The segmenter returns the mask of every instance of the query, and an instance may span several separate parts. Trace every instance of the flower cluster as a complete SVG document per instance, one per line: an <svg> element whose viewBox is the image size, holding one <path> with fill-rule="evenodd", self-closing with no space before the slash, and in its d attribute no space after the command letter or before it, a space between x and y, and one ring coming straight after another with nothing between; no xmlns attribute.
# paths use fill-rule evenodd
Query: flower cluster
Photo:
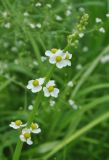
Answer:
<svg viewBox="0 0 109 160"><path fill-rule="evenodd" d="M15 129L20 129L21 133L20 136L20 140L23 142L25 142L29 145L33 144L32 140L31 139L31 133L37 134L41 132L41 130L38 125L37 123L32 123L30 127L28 129L27 124L23 124L21 120L16 120L15 122L11 122L9 126Z"/></svg>
<svg viewBox="0 0 109 160"><path fill-rule="evenodd" d="M43 87L41 86L44 84L45 78L38 78L40 79L30 80L28 83L27 88L29 89L34 93L41 91L42 89L43 88L44 96L46 97L50 97L51 96L56 98L57 96L58 98L59 89L55 87L56 85L54 80L49 80L45 87Z"/></svg>
<svg viewBox="0 0 109 160"><path fill-rule="evenodd" d="M54 48L50 50L47 50L45 53L45 55L49 57L49 62L52 64L56 64L56 67L61 69L62 68L67 66L71 66L71 61L70 61L72 57L72 53L71 55L68 51L64 52L63 50Z"/></svg>

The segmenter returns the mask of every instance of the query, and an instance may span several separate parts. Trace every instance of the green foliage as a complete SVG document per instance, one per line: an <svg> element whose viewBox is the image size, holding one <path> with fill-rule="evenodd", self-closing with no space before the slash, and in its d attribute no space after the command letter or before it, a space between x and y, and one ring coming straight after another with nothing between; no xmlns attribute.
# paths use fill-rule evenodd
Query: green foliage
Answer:
<svg viewBox="0 0 109 160"><path fill-rule="evenodd" d="M109 19L106 15L109 11L109 0L95 0L42 0L38 1L32 0L1 0L0 3L0 109L0 160L12 160L16 144L18 140L18 134L9 127L10 122L19 119L27 123L31 112L28 108L29 105L34 104L37 106L37 99L40 98L41 103L34 120L39 123L42 130L41 134L32 137L35 143L31 146L24 144L23 147L20 160L30 159L33 160L84 160L84 159L91 160L109 160L108 149L109 151L109 131L108 127L109 119L109 111L108 107L109 101L109 61L106 63L101 63L102 56L109 55L108 37L109 33L108 27ZM42 94L36 99L36 95L27 90L26 87L28 80L47 75L50 75L52 68L48 61L49 60L42 61L45 55L45 51L54 48L64 49L67 44L67 37L73 33L84 12L83 8L85 9L85 13L89 13L89 23L86 27L86 31L82 27L83 38L79 35L81 32L76 36L80 38L78 48L73 48L74 45L70 46L69 51L73 55L72 62L72 66L60 70L56 68L51 79L55 79L60 91L59 97L57 99L49 98L45 98ZM102 22L96 24L95 20L97 17L102 19ZM55 105L51 107L50 102L51 100L55 101ZM68 85L69 81L73 82L73 88ZM105 33L100 32L100 28L105 28ZM37 7L36 3L40 2L41 6ZM72 100L74 101L74 105L71 105ZM82 18L81 24L84 23ZM81 28L80 25L77 31Z"/></svg>

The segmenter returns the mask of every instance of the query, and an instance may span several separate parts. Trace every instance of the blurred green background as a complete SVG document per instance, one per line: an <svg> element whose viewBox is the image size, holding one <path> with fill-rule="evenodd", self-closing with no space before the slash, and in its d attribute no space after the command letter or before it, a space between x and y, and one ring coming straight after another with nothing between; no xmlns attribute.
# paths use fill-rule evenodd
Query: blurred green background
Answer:
<svg viewBox="0 0 109 160"><path fill-rule="evenodd" d="M109 160L109 80L109 48L108 44L109 40L109 0L42 0L38 1L34 0L0 0L0 160L12 160L12 156L18 139L18 133L9 127L10 122L15 120L20 119L26 122L31 111L31 105L33 105L36 95L27 90L26 87L28 81L34 78L43 77L47 74L51 66L45 56L45 51L54 48L59 48L63 49L67 43L67 36L71 34L76 24L84 11L89 14L89 23L87 29L85 30L84 37L80 38L80 42L78 48L71 47L69 51L73 55L72 62L72 66L61 70L56 69L51 79L55 79L60 91L59 97L56 99L42 97L42 102L39 108L39 112L36 114L35 121L39 123L42 130L41 134L32 137L34 144L31 146L24 144L20 160L39 160L43 159L54 160ZM96 18L101 18L101 23L97 22ZM68 82L73 85L71 87Z"/></svg>

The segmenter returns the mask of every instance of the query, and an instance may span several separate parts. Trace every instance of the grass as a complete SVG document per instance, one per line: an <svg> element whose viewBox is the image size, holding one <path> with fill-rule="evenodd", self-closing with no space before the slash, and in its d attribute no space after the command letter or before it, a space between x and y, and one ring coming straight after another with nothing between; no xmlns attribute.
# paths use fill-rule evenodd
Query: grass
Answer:
<svg viewBox="0 0 109 160"><path fill-rule="evenodd" d="M19 135L16 131L9 127L10 122L19 119L29 123L33 120L39 124L42 130L41 134L32 136L33 144L31 147L24 143L21 153L20 160L70 160L103 160L101 159L109 160L108 149L109 151L109 131L108 127L109 121L109 111L108 107L109 101L109 62L105 63L101 63L102 56L109 55L108 35L109 31L108 27L109 19L105 16L109 11L109 1L95 0L55 0L39 1L43 5L40 7L35 7L36 1L34 0L1 0L0 3L0 109L0 160L12 160ZM80 9L82 6L89 15L89 23L85 31L85 36L80 39L78 47L76 48L70 46L69 51L72 55L72 66L60 70L52 67L52 65L48 63L48 60L42 61L45 51L54 48L59 48L64 49L67 44L67 36L71 34L82 13L81 13ZM39 93L39 97L26 89L26 85L30 79L47 76L48 74L48 78L55 79L57 85L60 91L58 99L48 98ZM28 106L32 104L36 107L39 102L39 107L36 114L28 109ZM76 109L69 104L69 100L74 100L77 107ZM102 23L98 24L94 21L98 17L102 19ZM30 24L34 25L40 23L41 27L32 28ZM67 9L71 10L71 16L66 16L66 11ZM102 33L98 30L103 26L105 29L106 33ZM69 81L73 81L73 88L67 85ZM56 105L50 106L50 100L54 100ZM56 20L57 15L62 17L61 21ZM10 27L8 29L5 25L10 23ZM25 16L25 12L29 12L29 15ZM51 9L46 5L51 4ZM30 113L34 113L35 118L32 116L34 115ZM19 146L16 151L20 150ZM80 69L77 68L79 64ZM31 114L31 118L29 119L30 114Z"/></svg>

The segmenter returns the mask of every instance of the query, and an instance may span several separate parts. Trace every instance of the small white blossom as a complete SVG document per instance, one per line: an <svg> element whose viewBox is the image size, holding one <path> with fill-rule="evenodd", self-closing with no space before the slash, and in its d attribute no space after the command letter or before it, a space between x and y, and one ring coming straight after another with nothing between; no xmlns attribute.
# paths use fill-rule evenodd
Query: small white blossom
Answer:
<svg viewBox="0 0 109 160"><path fill-rule="evenodd" d="M69 81L67 84L68 87L73 87L74 86L73 81Z"/></svg>
<svg viewBox="0 0 109 160"><path fill-rule="evenodd" d="M83 48L83 52L88 52L88 50L89 50L87 46L84 46Z"/></svg>
<svg viewBox="0 0 109 160"><path fill-rule="evenodd" d="M85 9L81 7L79 9L80 12L85 12Z"/></svg>
<svg viewBox="0 0 109 160"><path fill-rule="evenodd" d="M96 23L101 23L103 21L99 18L96 18L95 22L96 20Z"/></svg>
<svg viewBox="0 0 109 160"><path fill-rule="evenodd" d="M35 4L36 7L41 7L42 5L42 4L38 2L38 3Z"/></svg>
<svg viewBox="0 0 109 160"><path fill-rule="evenodd" d="M5 28L10 29L11 27L11 23L9 22L5 23L4 26Z"/></svg>
<svg viewBox="0 0 109 160"><path fill-rule="evenodd" d="M51 107L53 107L55 105L55 101L51 100L49 102Z"/></svg>
<svg viewBox="0 0 109 160"><path fill-rule="evenodd" d="M75 110L79 109L78 108L78 107L72 99L71 100L70 98L68 102L71 107Z"/></svg>
<svg viewBox="0 0 109 160"><path fill-rule="evenodd" d="M105 29L102 27L98 30L102 33L105 33Z"/></svg>
<svg viewBox="0 0 109 160"><path fill-rule="evenodd" d="M37 23L36 26L37 28L41 28L43 26L39 23Z"/></svg>
<svg viewBox="0 0 109 160"><path fill-rule="evenodd" d="M70 16L72 14L71 10L66 10L65 14L66 16Z"/></svg>
<svg viewBox="0 0 109 160"><path fill-rule="evenodd" d="M49 57L54 54L58 52L58 51L62 51L59 49L54 48L50 50L47 50L45 53L45 55Z"/></svg>
<svg viewBox="0 0 109 160"><path fill-rule="evenodd" d="M57 17L55 17L57 21L62 21L62 17L58 15L55 16Z"/></svg>
<svg viewBox="0 0 109 160"><path fill-rule="evenodd" d="M50 4L46 4L47 7L50 8L53 6Z"/></svg>
<svg viewBox="0 0 109 160"><path fill-rule="evenodd" d="M7 11L3 11L5 12L2 12L2 15L5 19L8 15L8 12Z"/></svg>
<svg viewBox="0 0 109 160"><path fill-rule="evenodd" d="M82 69L82 65L80 64L79 63L76 67L77 70L81 70Z"/></svg>
<svg viewBox="0 0 109 160"><path fill-rule="evenodd" d="M23 14L26 18L27 16L28 18L29 14L28 12L24 12Z"/></svg>
<svg viewBox="0 0 109 160"><path fill-rule="evenodd" d="M17 120L14 122L12 122L8 125L11 127L15 129L18 129L23 127L27 125L26 124L22 124L22 121L21 120Z"/></svg>
<svg viewBox="0 0 109 160"><path fill-rule="evenodd" d="M27 89L29 89L34 93L38 92L42 90L42 86L44 82L45 79L43 78L38 78L40 79L31 80L28 82Z"/></svg>
<svg viewBox="0 0 109 160"><path fill-rule="evenodd" d="M71 61L70 61L72 57L72 53L71 55L67 50L65 54L64 52L65 57L64 58L64 67L67 66L71 66Z"/></svg>
<svg viewBox="0 0 109 160"><path fill-rule="evenodd" d="M30 28L35 29L36 27L36 25L32 23L29 23Z"/></svg>
<svg viewBox="0 0 109 160"><path fill-rule="evenodd" d="M50 80L46 85L46 87L43 87L44 95L46 97L50 97L51 96L56 98L57 96L58 98L59 89L57 88L55 88L55 81L54 80Z"/></svg>
<svg viewBox="0 0 109 160"><path fill-rule="evenodd" d="M106 55L101 58L101 63L104 63L109 62L109 55Z"/></svg>
<svg viewBox="0 0 109 160"><path fill-rule="evenodd" d="M46 61L47 58L45 56L41 56L41 60L42 62Z"/></svg>
<svg viewBox="0 0 109 160"><path fill-rule="evenodd" d="M28 110L33 110L33 105L29 105L28 108Z"/></svg>
<svg viewBox="0 0 109 160"><path fill-rule="evenodd" d="M84 33L79 33L79 37L82 38L84 37Z"/></svg>
<svg viewBox="0 0 109 160"><path fill-rule="evenodd" d="M56 64L57 68L61 68L60 69L66 66L66 64L64 60L65 58L65 53L64 55L62 50L58 50L56 53L51 55L49 59L49 62L52 64Z"/></svg>
<svg viewBox="0 0 109 160"><path fill-rule="evenodd" d="M30 128L31 132L37 134L41 132L41 129L40 129L38 124L36 123L32 123Z"/></svg>
<svg viewBox="0 0 109 160"><path fill-rule="evenodd" d="M32 140L31 139L31 130L27 128L23 129L21 134L20 137L21 141L25 142L29 145L33 144Z"/></svg>
<svg viewBox="0 0 109 160"><path fill-rule="evenodd" d="M109 13L107 13L106 16L107 17L109 18Z"/></svg>

